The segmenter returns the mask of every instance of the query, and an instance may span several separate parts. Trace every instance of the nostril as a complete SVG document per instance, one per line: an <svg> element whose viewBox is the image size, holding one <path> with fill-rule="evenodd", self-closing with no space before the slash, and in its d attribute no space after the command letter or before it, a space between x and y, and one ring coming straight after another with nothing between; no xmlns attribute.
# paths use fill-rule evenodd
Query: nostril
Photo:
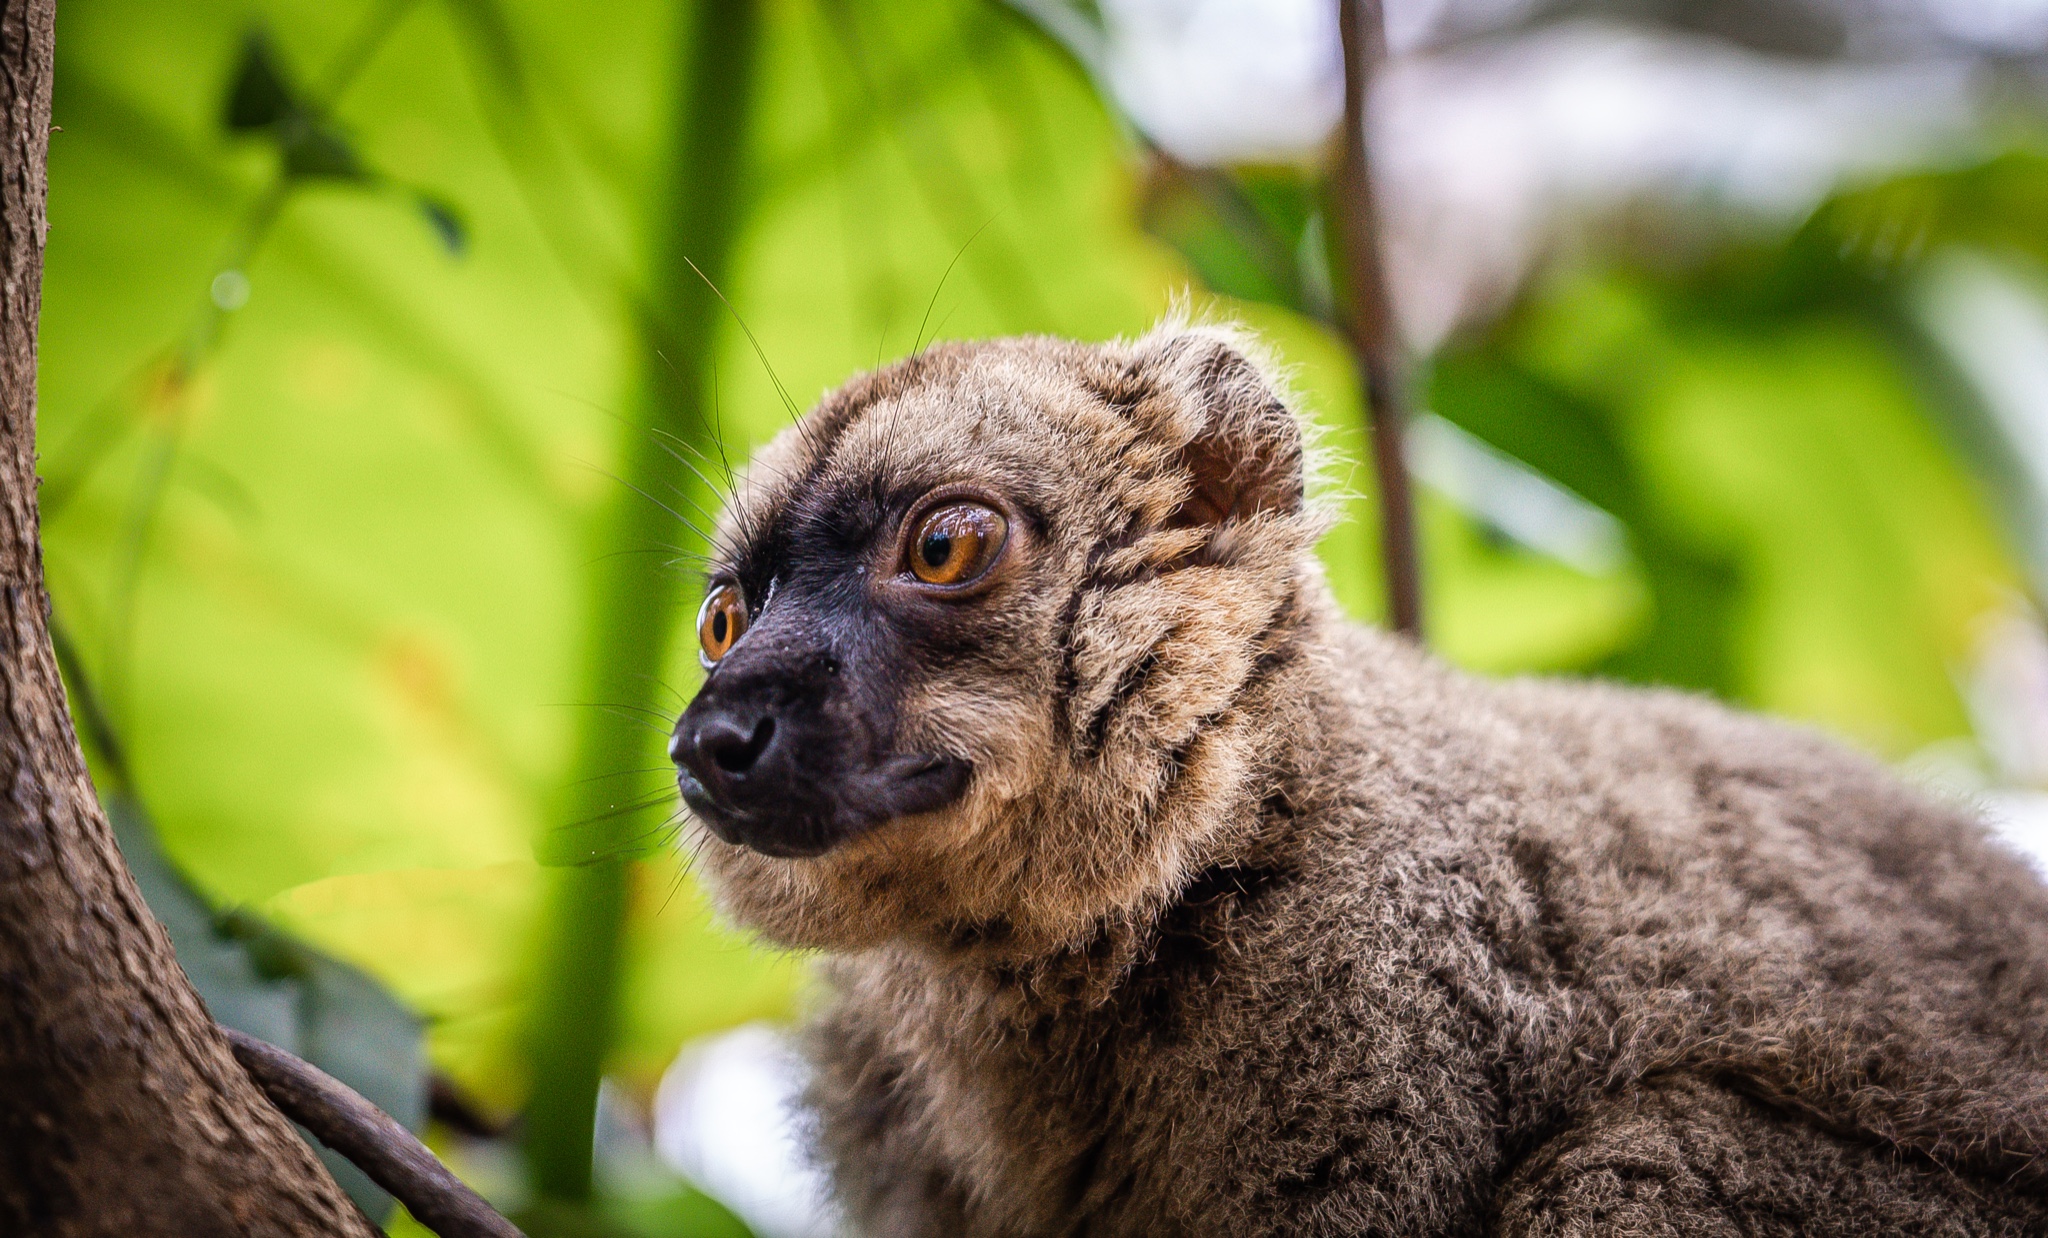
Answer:
<svg viewBox="0 0 2048 1238"><path fill-rule="evenodd" d="M746 773L754 766L773 739L776 724L771 717L764 717L756 724L751 733L744 732L735 724L728 722L711 723L698 736L698 747L722 770L729 774L738 775Z"/></svg>

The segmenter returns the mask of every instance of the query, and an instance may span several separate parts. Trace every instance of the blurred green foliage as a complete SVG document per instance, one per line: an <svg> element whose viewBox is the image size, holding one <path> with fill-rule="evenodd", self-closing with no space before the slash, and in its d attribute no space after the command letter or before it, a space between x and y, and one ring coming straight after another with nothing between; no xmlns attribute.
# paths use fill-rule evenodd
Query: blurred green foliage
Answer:
<svg viewBox="0 0 2048 1238"><path fill-rule="evenodd" d="M1191 282L1269 337L1338 458L1342 491L1366 486L1355 382L1328 318L1316 185L1300 170L1151 168L1072 60L1005 5L959 0L766 0L707 15L689 3L628 0L594 9L529 0L360 0L356 3L81 0L61 12L41 398L46 548L55 603L170 859L206 893L378 978L426 1020L429 1061L497 1118L554 1089L526 1128L532 1173L571 1210L587 1187L589 1114L599 1068L643 1096L688 1036L791 1010L803 969L716 925L680 858L661 736L697 675L684 645L711 486L820 391L929 337L1046 330L1090 339L1142 330ZM1626 560L1593 573L1540 554L1439 496L1423 501L1431 642L1484 671L1587 671L1687 686L1830 726L1894 757L1969 730L1955 684L1983 617L2026 588L2000 508L1968 449L1971 398L1905 309L1926 257L1961 244L2014 264L2047 258L2048 165L2024 155L1845 192L1789 237L1734 230L1681 249L1628 237L1550 273L1498 322L1456 338L1425 367L1417 389L1430 410L1608 512L1626 529ZM1337 593L1361 619L1379 611L1371 502L1354 493L1323 551ZM680 1192L608 1210L594 1223L645 1233L723 1232L731 1218ZM693 275L702 265L748 330Z"/></svg>
<svg viewBox="0 0 2048 1238"><path fill-rule="evenodd" d="M297 1054L350 1087L417 1133L426 1123L426 1096L418 1019L368 975L289 938L246 911L218 915L158 851L152 826L134 802L112 795L106 807L124 857L146 901L168 931L183 968L216 1020ZM380 1221L391 1213L393 1200L352 1163L315 1142L323 1161L365 1213Z"/></svg>

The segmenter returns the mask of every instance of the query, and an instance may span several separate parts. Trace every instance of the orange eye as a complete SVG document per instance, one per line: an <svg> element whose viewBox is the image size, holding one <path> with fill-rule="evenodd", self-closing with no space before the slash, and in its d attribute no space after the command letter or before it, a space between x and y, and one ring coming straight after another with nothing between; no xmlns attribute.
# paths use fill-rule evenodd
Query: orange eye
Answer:
<svg viewBox="0 0 2048 1238"><path fill-rule="evenodd" d="M698 629L703 661L707 667L718 663L746 630L748 617L744 601L737 587L726 584L717 586L706 597L698 618Z"/></svg>
<svg viewBox="0 0 2048 1238"><path fill-rule="evenodd" d="M907 551L908 569L920 582L944 586L966 584L980 577L989 568L1006 541L1007 520L998 511L978 503L964 502L942 506L925 515L916 528Z"/></svg>

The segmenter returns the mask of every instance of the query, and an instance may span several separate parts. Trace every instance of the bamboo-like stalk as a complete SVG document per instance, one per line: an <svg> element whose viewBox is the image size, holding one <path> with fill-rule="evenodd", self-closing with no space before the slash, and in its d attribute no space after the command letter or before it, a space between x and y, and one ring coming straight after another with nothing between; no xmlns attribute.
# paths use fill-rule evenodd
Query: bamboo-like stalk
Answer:
<svg viewBox="0 0 2048 1238"><path fill-rule="evenodd" d="M532 1188L543 1203L580 1203L591 1198L594 1117L598 1085L616 1028L629 900L629 853L644 849L660 818L616 809L627 794L621 774L663 762L661 737L632 711L674 707L654 698L685 605L684 578L662 555L632 552L677 544L702 546L701 536L670 513L715 507L715 496L676 461L666 436L715 459L715 428L707 396L721 309L712 285L724 278L745 198L741 184L760 39L757 0L699 0L687 9L673 123L672 172L656 218L657 258L643 317L643 397L620 431L617 488L592 525L583 635L582 701L608 707L579 710L573 755L541 855L559 864L546 908L528 1037L531 1082L523 1150Z"/></svg>
<svg viewBox="0 0 2048 1238"><path fill-rule="evenodd" d="M1419 563L1411 487L1404 454L1408 367L1386 281L1371 170L1367 130L1368 107L1373 80L1387 56L1381 0L1340 0L1340 27L1345 63L1345 110L1338 166L1332 195L1342 275L1341 320L1361 378L1378 486L1382 558L1391 627L1420 641L1423 632Z"/></svg>

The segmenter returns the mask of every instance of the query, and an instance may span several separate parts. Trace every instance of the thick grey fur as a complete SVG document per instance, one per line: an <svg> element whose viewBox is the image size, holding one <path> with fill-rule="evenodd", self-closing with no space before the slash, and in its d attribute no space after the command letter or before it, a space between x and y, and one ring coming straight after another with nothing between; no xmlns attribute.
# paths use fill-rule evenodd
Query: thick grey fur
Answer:
<svg viewBox="0 0 2048 1238"><path fill-rule="evenodd" d="M2048 891L1978 823L1826 737L1683 695L1580 683L1476 678L1339 616L1312 561L1299 432L1241 336L1176 327L1113 346L1016 341L941 350L832 396L735 503L734 538L838 475L890 467L858 438L955 435L969 480L1000 487L985 440L1042 465L1033 501L1069 507L988 600L1007 651L941 685L913 685L904 708L1006 781L949 812L905 821L820 860L776 860L702 838L698 847L731 912L783 942L829 948L832 993L807 1032L822 1146L850 1218L868 1235L2017 1235L2048 1232ZM1197 495L1203 542L1184 536Z"/></svg>

